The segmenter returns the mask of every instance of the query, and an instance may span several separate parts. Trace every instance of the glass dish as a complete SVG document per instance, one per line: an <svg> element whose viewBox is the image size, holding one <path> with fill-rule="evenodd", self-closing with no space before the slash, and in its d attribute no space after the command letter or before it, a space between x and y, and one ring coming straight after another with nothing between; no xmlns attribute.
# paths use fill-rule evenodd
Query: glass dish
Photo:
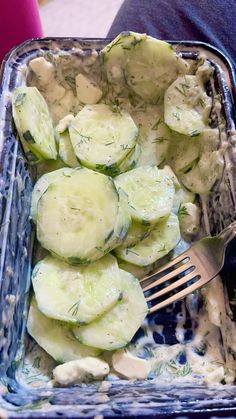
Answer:
<svg viewBox="0 0 236 419"><path fill-rule="evenodd" d="M74 418L131 417L162 418L180 415L187 417L193 414L206 418L217 413L224 416L236 413L236 387L232 385L203 385L187 382L159 384L151 379L143 381L114 380L105 385L100 382L78 385L67 388L50 387L46 385L35 387L29 383L25 385L20 378L19 369L25 354L25 323L27 315L31 266L34 239L29 214L31 195L34 179L34 175L27 164L20 144L16 139L12 120L10 94L13 88L25 82L24 64L44 52L55 52L66 51L74 54L78 48L89 54L93 49L100 50L110 41L102 39L73 39L69 38L51 39L45 38L26 42L12 50L4 61L1 72L0 101L0 152L0 215L1 219L0 240L0 300L1 304L0 323L0 417L17 418L54 418L59 417ZM228 141L234 144L235 126L234 106L235 102L235 77L231 64L220 52L207 44L195 42L170 42L185 58L193 60L203 53L215 68L214 88L220 95L225 118ZM209 221L206 230L215 234L236 218L235 191L236 165L231 164L230 176L223 178L227 186L222 193L210 194L207 206ZM164 309L148 318L151 325L166 324L165 342L171 344L176 343L175 332L177 314L180 309L178 302L172 311ZM221 275L225 289L226 301L231 301L235 296L236 288L234 284L236 244L234 241L228 250L227 261ZM231 340L235 327L236 314L235 305L226 303L227 318L231 318L229 331L226 324L222 326L221 332L227 354L231 357L236 357ZM191 316L186 319L186 339L191 339L193 324ZM229 156L231 162L235 162L235 152L232 147Z"/></svg>

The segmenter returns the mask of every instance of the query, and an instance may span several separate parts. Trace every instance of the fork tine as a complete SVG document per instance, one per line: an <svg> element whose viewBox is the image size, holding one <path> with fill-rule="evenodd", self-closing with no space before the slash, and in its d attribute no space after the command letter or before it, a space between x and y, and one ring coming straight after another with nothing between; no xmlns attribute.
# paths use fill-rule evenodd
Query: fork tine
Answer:
<svg viewBox="0 0 236 419"><path fill-rule="evenodd" d="M189 263L184 264L173 270L165 275L165 274L160 278L153 282L149 284L145 287L144 286L143 291L146 291L150 289L160 285L165 282L173 278L178 275L183 273L187 270L191 268L194 268L195 270L195 267L191 261L187 262Z"/></svg>
<svg viewBox="0 0 236 419"><path fill-rule="evenodd" d="M167 286L153 294L145 298L147 302L159 297L173 290L186 283L192 279L197 278L195 277L200 277L200 274L195 272L195 266L193 271L192 271L188 274L177 280L171 284Z"/></svg>
<svg viewBox="0 0 236 419"><path fill-rule="evenodd" d="M194 291L201 287L214 278L215 277L208 277L206 278L201 278L198 280L193 284L185 288L184 290L180 291L168 298L159 303L156 304L149 309L149 313L151 313L160 309L178 300L182 299L189 294Z"/></svg>
<svg viewBox="0 0 236 419"><path fill-rule="evenodd" d="M178 256L173 259L169 262L165 264L165 265L161 267L153 273L144 277L145 278L140 279L140 283L144 282L153 278L158 274L164 274L165 271L170 269L174 267L177 264L185 260L185 258L187 263L190 258L190 249L188 249L188 252L186 251L182 253Z"/></svg>

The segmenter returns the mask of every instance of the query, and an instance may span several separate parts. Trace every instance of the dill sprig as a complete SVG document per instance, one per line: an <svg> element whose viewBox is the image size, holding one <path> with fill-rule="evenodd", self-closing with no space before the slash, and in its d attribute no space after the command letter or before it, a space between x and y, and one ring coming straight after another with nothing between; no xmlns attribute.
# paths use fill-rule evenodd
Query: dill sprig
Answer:
<svg viewBox="0 0 236 419"><path fill-rule="evenodd" d="M68 311L70 313L71 311L71 315L74 317L76 317L78 313L80 302L81 301L78 301L72 305Z"/></svg>
<svg viewBox="0 0 236 419"><path fill-rule="evenodd" d="M186 207L184 205L180 204L177 214L180 218L181 217L184 216L189 215L189 214Z"/></svg>
<svg viewBox="0 0 236 419"><path fill-rule="evenodd" d="M163 121L161 117L160 117L157 122L153 125L151 129L153 130L157 130L160 124L164 122Z"/></svg>

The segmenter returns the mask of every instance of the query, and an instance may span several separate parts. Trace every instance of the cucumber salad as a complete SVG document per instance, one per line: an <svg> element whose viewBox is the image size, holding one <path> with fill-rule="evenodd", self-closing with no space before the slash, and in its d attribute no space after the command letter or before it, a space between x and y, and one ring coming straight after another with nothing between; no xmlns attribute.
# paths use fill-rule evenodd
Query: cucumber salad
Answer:
<svg viewBox="0 0 236 419"><path fill-rule="evenodd" d="M125 31L99 52L95 51L88 57L78 54L73 57L66 53L44 53L31 60L27 70L27 85L16 88L12 95L12 106L15 125L28 162L37 172L37 179L33 190L30 216L36 228L37 245L43 257L37 258L32 273L32 294L27 323L27 330L41 348L57 362L52 376L57 383L65 385L91 379L102 379L109 374L127 378L146 379L156 367L156 360L148 361L132 351L133 339L148 314L148 308L139 280L174 254L178 248L201 236L201 199L216 187L221 178L224 165L223 147L216 122L218 116L209 85L213 70L202 56L194 61L184 59L167 43L143 34ZM213 372L217 364L209 360Z"/></svg>

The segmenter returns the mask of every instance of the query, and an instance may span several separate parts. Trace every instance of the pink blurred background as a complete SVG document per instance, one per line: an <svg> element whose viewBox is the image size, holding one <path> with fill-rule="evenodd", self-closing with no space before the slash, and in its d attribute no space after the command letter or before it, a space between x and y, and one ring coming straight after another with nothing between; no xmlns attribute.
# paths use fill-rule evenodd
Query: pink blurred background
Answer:
<svg viewBox="0 0 236 419"><path fill-rule="evenodd" d="M34 37L38 37L42 36L42 27L40 19L37 0L1 0L0 23L0 63L5 55L11 48L27 39Z"/></svg>

